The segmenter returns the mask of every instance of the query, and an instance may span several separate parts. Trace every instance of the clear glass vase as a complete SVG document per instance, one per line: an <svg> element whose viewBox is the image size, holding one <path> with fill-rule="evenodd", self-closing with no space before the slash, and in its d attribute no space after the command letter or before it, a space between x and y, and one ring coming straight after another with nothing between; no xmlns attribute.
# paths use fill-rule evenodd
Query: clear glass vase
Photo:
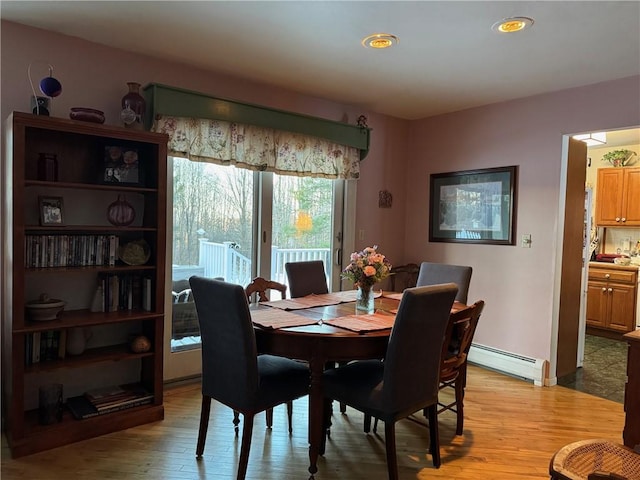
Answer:
<svg viewBox="0 0 640 480"><path fill-rule="evenodd" d="M356 312L371 314L373 314L375 310L374 305L374 293L371 285L367 285L365 286L359 286L357 290L356 301Z"/></svg>

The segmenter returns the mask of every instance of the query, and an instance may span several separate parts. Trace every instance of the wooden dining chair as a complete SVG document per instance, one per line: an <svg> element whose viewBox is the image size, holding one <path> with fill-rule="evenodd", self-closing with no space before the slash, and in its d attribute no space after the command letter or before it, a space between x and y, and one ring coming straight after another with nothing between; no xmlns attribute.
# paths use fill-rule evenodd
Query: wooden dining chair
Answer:
<svg viewBox="0 0 640 480"><path fill-rule="evenodd" d="M421 286L439 284L452 282L458 286L458 293L456 297L456 301L466 304L467 300L469 287L472 274L472 267L466 266L427 262L422 262L420 268L416 285Z"/></svg>
<svg viewBox="0 0 640 480"><path fill-rule="evenodd" d="M291 298L298 298L313 294L324 294L328 293L327 281L324 264L321 260L312 260L314 261L292 262L285 263L285 269L288 281Z"/></svg>
<svg viewBox="0 0 640 480"><path fill-rule="evenodd" d="M282 300L286 297L287 286L278 282L266 279L262 277L256 277L245 287L245 291L249 303L252 303L252 297L257 293L257 302L269 301L268 290L276 290L280 292ZM286 402L289 432L292 433L292 401ZM273 409L271 408L265 411L266 417L266 424L268 428L272 428L273 422ZM237 433L238 432L239 418L239 412L234 411L234 420L233 422Z"/></svg>
<svg viewBox="0 0 640 480"><path fill-rule="evenodd" d="M449 347L443 350L443 356L441 364L439 391L450 388L454 389L454 397L452 401L445 403L438 401L438 414L448 411L456 412L456 435L462 435L464 423L464 400L467 377L468 355L472 342L485 302L481 300L476 302L469 308L463 311L465 317L452 320L453 331L451 336L453 341L449 342ZM451 347L457 343L457 347Z"/></svg>
<svg viewBox="0 0 640 480"><path fill-rule="evenodd" d="M426 408L429 416L430 434L430 450L435 468L439 468L441 461L440 457L437 412L439 377L442 349L451 309L457 290L456 284L446 284L406 289L399 306L394 325L389 338L385 360L369 360L355 361L339 368L325 371L323 375L323 389L325 397L325 427L328 426L331 400L343 402L370 417L379 418L385 422L385 436L388 476L389 480L398 480L395 434L395 422L412 414L418 409ZM418 379L415 373L420 371Z"/></svg>
<svg viewBox="0 0 640 480"><path fill-rule="evenodd" d="M252 435L254 416L258 413L308 394L310 379L308 367L301 362L270 355L258 355L254 331L245 290L242 286L206 278L194 276L189 279L196 306L202 337L202 403L196 455L199 459L204 451L209 419L211 398L243 414L244 422L237 478L243 480L246 474Z"/></svg>
<svg viewBox="0 0 640 480"><path fill-rule="evenodd" d="M420 268L420 266L414 263L409 263L403 265L393 266L389 278L391 290L395 292L401 292L405 289L415 287L417 284L417 279Z"/></svg>

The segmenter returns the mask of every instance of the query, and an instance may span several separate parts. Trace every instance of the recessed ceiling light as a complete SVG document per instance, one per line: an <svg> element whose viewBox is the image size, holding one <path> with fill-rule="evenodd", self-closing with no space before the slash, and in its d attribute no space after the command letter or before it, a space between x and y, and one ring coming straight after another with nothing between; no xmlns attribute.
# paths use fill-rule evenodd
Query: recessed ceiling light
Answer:
<svg viewBox="0 0 640 480"><path fill-rule="evenodd" d="M497 22L492 26L492 30L499 33L512 33L516 32L521 31L533 25L534 21L533 19L526 17L511 17Z"/></svg>
<svg viewBox="0 0 640 480"><path fill-rule="evenodd" d="M364 47L368 47L376 49L383 49L388 48L399 43L399 39L395 35L384 33L376 33L378 34L373 34L366 37L361 42Z"/></svg>

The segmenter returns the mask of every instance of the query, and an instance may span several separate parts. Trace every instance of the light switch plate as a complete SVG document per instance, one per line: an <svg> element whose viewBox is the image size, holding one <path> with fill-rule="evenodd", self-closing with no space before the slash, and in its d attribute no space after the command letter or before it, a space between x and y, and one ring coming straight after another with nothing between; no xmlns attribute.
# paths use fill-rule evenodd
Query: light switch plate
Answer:
<svg viewBox="0 0 640 480"><path fill-rule="evenodd" d="M532 242L531 238L531 234L523 234L521 238L522 247L525 248L531 248L531 242Z"/></svg>

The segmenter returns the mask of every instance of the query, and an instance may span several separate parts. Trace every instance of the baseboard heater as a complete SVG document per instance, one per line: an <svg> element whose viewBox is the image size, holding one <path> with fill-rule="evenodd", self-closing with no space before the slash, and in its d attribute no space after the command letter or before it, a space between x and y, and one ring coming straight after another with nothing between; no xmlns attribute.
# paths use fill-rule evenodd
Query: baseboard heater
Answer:
<svg viewBox="0 0 640 480"><path fill-rule="evenodd" d="M473 343L471 347L468 358L469 362L529 380L532 380L535 385L540 386L544 385L546 366L547 362L545 360L532 358L497 349L487 346Z"/></svg>

